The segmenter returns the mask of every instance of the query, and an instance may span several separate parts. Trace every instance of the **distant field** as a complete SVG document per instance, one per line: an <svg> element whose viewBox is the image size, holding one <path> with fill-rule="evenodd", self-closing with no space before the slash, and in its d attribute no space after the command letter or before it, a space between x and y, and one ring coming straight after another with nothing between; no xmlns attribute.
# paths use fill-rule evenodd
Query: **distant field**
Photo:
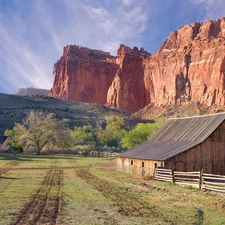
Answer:
<svg viewBox="0 0 225 225"><path fill-rule="evenodd" d="M148 181L137 175L116 171L116 159L90 158L69 156L67 155L43 157L45 156L32 156L20 155L14 157L8 154L0 154L0 224L4 225L9 224L101 224L194 224L225 224L225 195L213 193L204 192L191 188L185 188L168 183L153 181Z"/></svg>

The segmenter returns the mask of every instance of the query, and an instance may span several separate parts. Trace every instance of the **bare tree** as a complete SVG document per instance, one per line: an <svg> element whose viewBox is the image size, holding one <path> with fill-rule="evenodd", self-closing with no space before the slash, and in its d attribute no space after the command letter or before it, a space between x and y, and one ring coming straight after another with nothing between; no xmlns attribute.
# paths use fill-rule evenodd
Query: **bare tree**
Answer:
<svg viewBox="0 0 225 225"><path fill-rule="evenodd" d="M63 132L66 131L66 124L64 120L60 121L56 119L54 114L52 113L40 111L31 111L29 115L23 120L22 124L18 123L15 123L15 127L14 128L17 132L19 134L18 138L19 140L24 146L28 147L35 146L37 149L36 154L40 154L43 149L47 144L52 143L59 143L59 138L62 143L62 140L61 138L63 133L63 142L68 137L65 135L70 133L68 132Z"/></svg>

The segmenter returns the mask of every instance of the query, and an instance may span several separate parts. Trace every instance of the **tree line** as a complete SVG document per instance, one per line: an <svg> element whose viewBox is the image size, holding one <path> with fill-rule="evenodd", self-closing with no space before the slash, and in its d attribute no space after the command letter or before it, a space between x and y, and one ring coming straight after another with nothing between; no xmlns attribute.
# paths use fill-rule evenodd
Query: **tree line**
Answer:
<svg viewBox="0 0 225 225"><path fill-rule="evenodd" d="M31 111L21 123L15 123L15 124L12 130L7 129L4 135L10 136L12 140L9 147L15 151L23 148L28 149L36 149L36 154L41 154L44 150L61 149L66 149L73 148L77 146L84 146L89 150L94 150L101 152L105 146L117 148L118 152L129 149L145 141L161 126L165 119L159 119L151 123L138 123L132 130L126 130L124 127L124 118L117 116L108 116L104 119L97 121L95 126L88 125L76 126L72 129L68 128L69 121L65 119L61 120L57 119L54 113L42 111Z"/></svg>

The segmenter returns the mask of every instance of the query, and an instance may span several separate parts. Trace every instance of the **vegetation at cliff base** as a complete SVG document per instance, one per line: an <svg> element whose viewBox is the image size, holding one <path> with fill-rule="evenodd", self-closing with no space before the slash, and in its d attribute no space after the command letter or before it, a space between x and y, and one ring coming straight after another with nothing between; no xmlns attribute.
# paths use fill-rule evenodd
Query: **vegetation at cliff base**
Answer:
<svg viewBox="0 0 225 225"><path fill-rule="evenodd" d="M15 150L20 146L30 153L30 149L35 149L36 154L40 154L44 150L50 153L59 149L61 150L66 149L76 149L78 145L81 151L96 151L100 154L106 148L111 151L121 152L121 144L124 150L128 149L148 139L158 128L162 120L159 120L154 123L138 123L135 128L127 131L124 128L124 118L119 116L107 116L103 119L96 122L94 126L90 125L76 126L71 130L68 126L68 120L64 119L60 120L56 118L55 114L50 112L37 110L38 111L31 111L25 119L23 119L21 123L16 123L12 130L8 129L5 131L5 135L10 135L13 140L10 147Z"/></svg>
<svg viewBox="0 0 225 225"><path fill-rule="evenodd" d="M165 118L158 118L160 119L156 119L153 123L138 123L132 130L125 132L124 136L121 140L121 146L126 149L129 149L145 141L151 137L159 128L166 120Z"/></svg>

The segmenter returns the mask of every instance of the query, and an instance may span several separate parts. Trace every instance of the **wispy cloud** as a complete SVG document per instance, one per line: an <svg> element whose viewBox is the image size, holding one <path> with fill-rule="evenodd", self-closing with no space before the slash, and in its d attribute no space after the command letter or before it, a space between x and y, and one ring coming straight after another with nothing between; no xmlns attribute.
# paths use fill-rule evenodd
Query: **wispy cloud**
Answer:
<svg viewBox="0 0 225 225"><path fill-rule="evenodd" d="M74 44L110 52L111 54L115 55L120 44L124 44L130 46L144 47L147 49L157 49L169 34L169 32L197 18L201 20L210 18L215 19L225 14L224 0L189 0L185 1L175 0L100 0L96 1L86 0L27 0L22 5L20 1L13 1L1 0L0 5L0 74L1 79L0 84L0 92L15 93L19 87L26 87L51 88L53 83L53 77L52 72L54 63L62 56L63 47L69 44Z"/></svg>
<svg viewBox="0 0 225 225"><path fill-rule="evenodd" d="M111 52L115 54L116 49L117 51L118 43L123 43L131 45L140 45L140 36L142 32L146 29L150 10L146 10L149 8L146 1L140 1L140 2L128 0L124 0L122 5L120 7L116 7L117 1L111 5L112 8L95 7L91 5L82 5L88 14L91 19L95 21L96 26L96 30L100 33L100 41L99 46L106 50ZM115 50L115 45L117 45L117 47Z"/></svg>
<svg viewBox="0 0 225 225"><path fill-rule="evenodd" d="M219 18L225 16L225 4L224 0L191 0L191 3L195 4L199 7L203 8L205 12L204 20L210 19L214 19L214 20Z"/></svg>
<svg viewBox="0 0 225 225"><path fill-rule="evenodd" d="M140 44L140 35L146 28L146 24L148 17L147 0L143 0L139 2L131 0L100 1L94 2L87 0L78 0L74 1L66 0L62 1L58 0L28 0L25 5L16 1L10 4L1 2L4 10L0 11L0 40L1 44L0 49L0 73L1 79L0 90L14 93L20 87L32 86L42 88L51 88L53 81L53 77L52 73L53 65L60 57L62 53L63 47L69 44L75 44L111 52L115 55L120 43L124 43L132 46Z"/></svg>

